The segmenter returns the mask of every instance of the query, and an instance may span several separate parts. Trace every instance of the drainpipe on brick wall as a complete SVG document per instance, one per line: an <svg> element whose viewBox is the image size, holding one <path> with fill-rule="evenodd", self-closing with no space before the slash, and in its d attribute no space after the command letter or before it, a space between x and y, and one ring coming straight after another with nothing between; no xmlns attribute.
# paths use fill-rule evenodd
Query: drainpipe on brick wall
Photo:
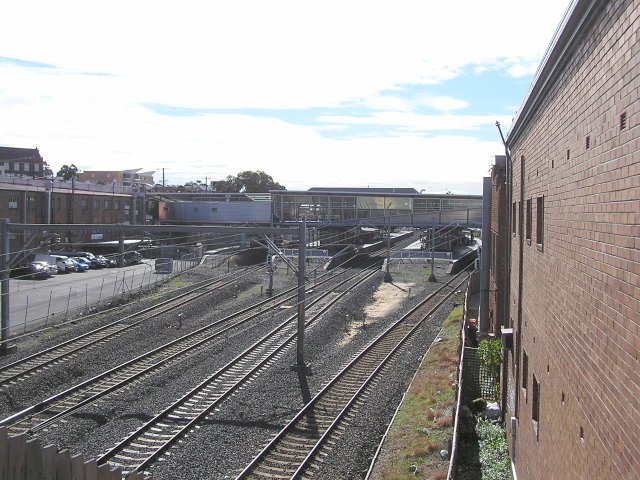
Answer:
<svg viewBox="0 0 640 480"><path fill-rule="evenodd" d="M505 184L506 190L505 195L506 199L505 214L506 218L505 227L506 234L505 243L505 250L504 286L502 327L510 327L510 277L511 273L512 209L513 198L512 187L512 162L509 147L500 128L499 122L496 122L504 147L506 159L505 166ZM501 367L501 392L502 420L504 421L508 408L507 399L509 384L508 385L509 371L507 351L503 348L504 358ZM516 373L515 384L517 389L520 373L517 367L518 361L515 345L513 345L512 350ZM515 404L515 410L509 413L512 419L516 418L518 407L518 396L516 393ZM509 434L515 437L515 433L508 424ZM511 450L512 462L515 458L515 451ZM513 339L514 344L517 339ZM513 442L515 448L515 442Z"/></svg>

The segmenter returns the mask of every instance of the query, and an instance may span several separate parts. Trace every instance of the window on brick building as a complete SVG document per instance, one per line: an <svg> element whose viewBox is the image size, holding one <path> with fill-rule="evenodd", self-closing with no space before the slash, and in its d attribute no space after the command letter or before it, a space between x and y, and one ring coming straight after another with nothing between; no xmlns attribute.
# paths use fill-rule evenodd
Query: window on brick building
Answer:
<svg viewBox="0 0 640 480"><path fill-rule="evenodd" d="M539 246L543 244L544 236L544 197L541 196L536 198L536 242Z"/></svg>
<svg viewBox="0 0 640 480"><path fill-rule="evenodd" d="M8 203L8 207L11 209L17 209L18 207L18 197L16 196L10 196L9 199Z"/></svg>
<svg viewBox="0 0 640 480"><path fill-rule="evenodd" d="M92 206L93 210L99 210L100 208L100 200L98 199L94 199L92 203Z"/></svg>
<svg viewBox="0 0 640 480"><path fill-rule="evenodd" d="M119 200L114 200L114 210L119 210L120 208L120 204Z"/></svg>
<svg viewBox="0 0 640 480"><path fill-rule="evenodd" d="M107 199L106 201L105 199L105 210L107 210L111 209L111 201Z"/></svg>
<svg viewBox="0 0 640 480"><path fill-rule="evenodd" d="M528 375L528 356L525 350L523 348L522 361L522 367L521 371L522 375L521 380L521 384L525 401L527 403L527 397Z"/></svg>
<svg viewBox="0 0 640 480"><path fill-rule="evenodd" d="M80 209L84 210L88 208L87 207L88 203L86 199L80 199Z"/></svg>
<svg viewBox="0 0 640 480"><path fill-rule="evenodd" d="M518 235L521 237L525 236L524 235L524 223L525 225L524 216L524 203L525 202L521 201L519 202L518 203Z"/></svg>
<svg viewBox="0 0 640 480"><path fill-rule="evenodd" d="M532 221L532 201L531 199L527 199L526 204L526 240L530 243L531 239Z"/></svg>
<svg viewBox="0 0 640 480"><path fill-rule="evenodd" d="M517 206L515 201L512 206L512 233L515 237L516 232L517 214Z"/></svg>
<svg viewBox="0 0 640 480"><path fill-rule="evenodd" d="M540 437L539 436L540 404L541 396L540 381L539 383L534 373L533 377L532 390L532 418L534 425L534 429L536 433L536 438Z"/></svg>
<svg viewBox="0 0 640 480"><path fill-rule="evenodd" d="M36 200L34 196L27 196L27 205L29 209L35 209L36 207Z"/></svg>

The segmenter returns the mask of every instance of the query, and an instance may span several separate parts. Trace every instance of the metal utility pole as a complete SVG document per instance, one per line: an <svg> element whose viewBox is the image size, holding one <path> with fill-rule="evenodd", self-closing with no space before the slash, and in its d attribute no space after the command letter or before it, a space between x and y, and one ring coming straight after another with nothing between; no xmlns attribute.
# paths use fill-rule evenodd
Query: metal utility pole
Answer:
<svg viewBox="0 0 640 480"><path fill-rule="evenodd" d="M437 279L435 275L435 262L434 258L435 242L435 229L433 226L431 229L431 273L428 280L430 282L437 282Z"/></svg>
<svg viewBox="0 0 640 480"><path fill-rule="evenodd" d="M297 307L298 314L297 317L297 356L296 364L292 368L302 375L309 375L311 372L310 367L305 363L304 356L305 309L305 265L306 261L305 257L306 237L306 216L302 216L302 220L299 225L298 268L298 284Z"/></svg>
<svg viewBox="0 0 640 480"><path fill-rule="evenodd" d="M49 224L51 223L51 212L52 208L51 204L53 181L49 179L45 180L46 202L46 223Z"/></svg>
<svg viewBox="0 0 640 480"><path fill-rule="evenodd" d="M0 245L1 249L0 254L0 339L2 342L0 345L0 354L6 354L8 345L7 341L9 337L10 318L9 289L9 237L7 228L8 218L0 218Z"/></svg>
<svg viewBox="0 0 640 480"><path fill-rule="evenodd" d="M272 295L273 291L273 273L274 275L273 261L270 244L267 244L267 271L269 275L269 284L267 290L267 295Z"/></svg>
<svg viewBox="0 0 640 480"><path fill-rule="evenodd" d="M390 272L390 249L391 245L390 234L390 219L386 216L385 221L389 223L387 223L387 244L386 261L385 272L383 280L386 282L391 282L392 278Z"/></svg>

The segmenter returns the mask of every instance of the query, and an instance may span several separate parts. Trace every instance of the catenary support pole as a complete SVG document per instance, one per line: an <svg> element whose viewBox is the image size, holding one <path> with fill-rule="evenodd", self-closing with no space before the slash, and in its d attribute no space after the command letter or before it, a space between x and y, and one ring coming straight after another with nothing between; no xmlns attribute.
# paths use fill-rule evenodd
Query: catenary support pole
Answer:
<svg viewBox="0 0 640 480"><path fill-rule="evenodd" d="M437 282L437 278L435 274L435 260L434 256L435 244L435 226L431 228L430 237L431 263L431 273L428 279L429 282Z"/></svg>
<svg viewBox="0 0 640 480"><path fill-rule="evenodd" d="M7 342L9 335L10 319L9 290L10 286L9 279L9 239L7 227L8 222L8 218L1 218L0 223L0 313L1 322L0 327L0 338L2 342L0 345L0 353L4 355L7 351Z"/></svg>
<svg viewBox="0 0 640 480"><path fill-rule="evenodd" d="M306 216L303 216L299 225L298 268L298 274L297 317L297 361L295 367L299 374L309 374L309 367L305 364L304 353L305 314L305 267L306 261L305 257L306 237Z"/></svg>

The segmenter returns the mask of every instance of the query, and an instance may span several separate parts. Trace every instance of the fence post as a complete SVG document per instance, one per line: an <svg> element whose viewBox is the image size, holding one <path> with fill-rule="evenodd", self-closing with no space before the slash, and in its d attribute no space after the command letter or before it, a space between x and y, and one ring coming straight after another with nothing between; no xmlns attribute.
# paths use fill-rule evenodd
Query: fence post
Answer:
<svg viewBox="0 0 640 480"><path fill-rule="evenodd" d="M13 437L9 437L8 442L8 465L7 478L12 479L25 478L26 474L26 444L27 438L26 434L23 433Z"/></svg>
<svg viewBox="0 0 640 480"><path fill-rule="evenodd" d="M105 277L103 277L101 288L99 295L99 299L98 300L97 305L99 308L99 306L101 299L103 289L105 280Z"/></svg>
<svg viewBox="0 0 640 480"><path fill-rule="evenodd" d="M28 312L29 302L29 295L27 295L26 300L25 313L24 326L23 333L26 333L27 323Z"/></svg>
<svg viewBox="0 0 640 480"><path fill-rule="evenodd" d="M53 291L51 289L50 294L50 295L48 307L48 311L45 323L45 326L49 325L48 324L48 318L50 314L51 303L52 299L52 295Z"/></svg>
<svg viewBox="0 0 640 480"><path fill-rule="evenodd" d="M72 287L70 285L69 289L69 293L68 298L66 311L65 316L65 322L68 318L69 304L70 303L71 291Z"/></svg>

